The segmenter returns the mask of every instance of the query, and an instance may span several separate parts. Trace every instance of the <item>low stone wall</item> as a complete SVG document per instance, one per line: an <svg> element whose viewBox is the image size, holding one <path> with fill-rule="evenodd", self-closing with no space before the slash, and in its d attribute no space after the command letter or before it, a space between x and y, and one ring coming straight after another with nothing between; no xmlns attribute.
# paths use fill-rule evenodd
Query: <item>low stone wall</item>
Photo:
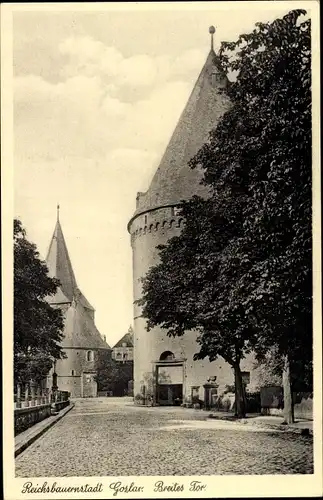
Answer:
<svg viewBox="0 0 323 500"><path fill-rule="evenodd" d="M98 392L97 396L100 397L111 397L113 396L113 392L111 391L98 391Z"/></svg>
<svg viewBox="0 0 323 500"><path fill-rule="evenodd" d="M19 434L35 424L47 418L51 415L51 403L23 408L16 408L14 411L14 431L15 435Z"/></svg>
<svg viewBox="0 0 323 500"><path fill-rule="evenodd" d="M293 398L294 396L294 414L295 418L303 418L313 420L313 394L308 392L301 392L299 393L294 393Z"/></svg>
<svg viewBox="0 0 323 500"><path fill-rule="evenodd" d="M64 408L68 406L69 406L70 402L69 400L64 400L66 401L60 401L52 403L52 409L54 412L58 412L62 410Z"/></svg>
<svg viewBox="0 0 323 500"><path fill-rule="evenodd" d="M275 415L279 416L283 415L284 402L283 395L283 389L280 387L274 386L261 389L261 413L264 415ZM309 392L293 392L294 410L294 417L297 419L302 418L312 420L313 418L313 394Z"/></svg>

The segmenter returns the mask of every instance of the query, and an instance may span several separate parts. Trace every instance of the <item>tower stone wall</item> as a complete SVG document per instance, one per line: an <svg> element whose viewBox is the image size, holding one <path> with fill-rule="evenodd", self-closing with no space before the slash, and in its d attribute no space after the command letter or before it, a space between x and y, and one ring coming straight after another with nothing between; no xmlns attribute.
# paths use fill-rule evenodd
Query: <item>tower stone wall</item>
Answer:
<svg viewBox="0 0 323 500"><path fill-rule="evenodd" d="M55 369L57 374L57 381L59 390L70 392L72 397L95 397L97 394L97 383L95 378L96 374L98 358L99 353L97 349L79 348L66 348L65 346L64 351L67 357L57 361ZM93 353L90 362L88 359L88 355L89 351Z"/></svg>
<svg viewBox="0 0 323 500"><path fill-rule="evenodd" d="M169 337L166 330L159 327L154 328L148 333L146 328L147 322L141 315L141 307L134 302L134 395L141 394L143 386L148 387L151 379L155 377L155 368L164 352L169 351L173 353L176 359L182 362L183 376L183 398L191 396L192 387L196 387L201 400L204 396L203 386L210 377L217 377L216 381L219 386L218 391L222 392L227 385L234 385L234 376L231 366L220 357L215 361L211 362L207 359L194 361L192 356L199 351L199 346L196 341L199 333L192 331L187 332L181 337ZM141 278L147 274L149 268L159 263L159 250L155 247L166 243L171 237L179 235L184 223L184 219L176 214L176 207L164 207L140 215L133 220L130 227L131 241L133 253L133 291L134 301L138 300L142 294L142 287ZM256 374L253 370L253 357L249 356L241 364L242 371L247 371L251 373L249 389L256 389L258 381Z"/></svg>

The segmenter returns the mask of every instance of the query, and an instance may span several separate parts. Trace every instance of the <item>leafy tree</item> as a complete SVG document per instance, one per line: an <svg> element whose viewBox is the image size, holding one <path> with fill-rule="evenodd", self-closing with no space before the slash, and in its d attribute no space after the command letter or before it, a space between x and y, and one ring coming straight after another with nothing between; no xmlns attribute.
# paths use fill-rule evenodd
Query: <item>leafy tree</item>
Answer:
<svg viewBox="0 0 323 500"><path fill-rule="evenodd" d="M234 104L222 124L232 128L233 136L226 144L224 138L225 128L218 127L211 142L215 146L221 145L221 152L212 151L217 155L216 168L210 169L205 165L206 181L213 185L230 157L236 161L236 175L241 178L247 173L248 199L243 215L245 235L243 249L250 261L250 266L241 284L245 289L245 306L249 321L258 328L259 334L256 350L260 358L274 343L283 362L284 405L286 422L292 422L292 387L300 370L306 372L312 358L312 254L311 225L311 171L312 167L311 130L311 21L302 19L306 11L296 10L270 24L257 23L254 31L248 35L242 35L234 45L222 44L222 54L228 71L237 71L239 76L229 91Z"/></svg>
<svg viewBox="0 0 323 500"><path fill-rule="evenodd" d="M227 89L232 105L210 135L210 139L191 161L192 168L201 167L204 172L204 183L213 189L208 201L197 197L182 204L181 212L187 222L182 234L160 247L160 263L149 271L143 282L143 296L139 302L143 307L143 315L148 318L148 329L158 325L168 330L168 335L183 335L185 331L195 329L199 331L200 352L194 357L215 359L220 354L234 369L238 416L245 413L243 387L240 368L240 360L253 349L261 359L274 345L284 365L285 420L292 421L291 392L291 370L296 359L307 365L312 357L311 303L312 289L311 266L311 97L310 20L300 20L306 11L296 10L271 23L257 23L252 33L240 36L235 43L222 43L220 52L223 65L228 73L235 74L236 78Z"/></svg>
<svg viewBox="0 0 323 500"><path fill-rule="evenodd" d="M254 364L254 368L257 372L258 388L272 386L282 386L282 368L283 370L282 361L276 347L272 347L260 360L257 360Z"/></svg>
<svg viewBox="0 0 323 500"><path fill-rule="evenodd" d="M26 232L19 220L15 219L14 224L14 376L16 382L25 383L31 380L40 381L47 375L55 359L61 359L64 355L60 344L63 338L63 319L61 311L50 306L46 298L55 294L58 286L58 280L48 277L48 271L45 262L41 261L36 246L28 241L26 237Z"/></svg>
<svg viewBox="0 0 323 500"><path fill-rule="evenodd" d="M243 271L240 265L240 261L232 251L232 243L233 235L236 230L237 219L231 224L225 214L219 212L218 207L212 200L205 201L195 198L191 201L183 203L182 214L187 221L181 236L172 238L165 246L160 246L160 264L150 269L143 281L143 297L137 302L144 307L142 313L148 320L147 326L148 330L158 325L167 330L168 335L179 336L190 330L197 330L199 334L200 351L194 355L194 359L202 359L208 356L211 362L221 355L234 369L236 396L236 411L238 416L245 416L245 401L240 362L251 349L251 344L256 332L248 322L240 303L228 294L228 283L237 279ZM239 213L229 206L233 218Z"/></svg>
<svg viewBox="0 0 323 500"><path fill-rule="evenodd" d="M118 370L116 361L111 357L111 351L103 350L98 352L98 359L96 380L98 385L98 391L113 391L115 382L118 376Z"/></svg>
<svg viewBox="0 0 323 500"><path fill-rule="evenodd" d="M117 362L118 364L118 377L114 392L117 395L123 396L124 394L128 392L129 384L129 382L133 380L133 361L126 361L124 362Z"/></svg>
<svg viewBox="0 0 323 500"><path fill-rule="evenodd" d="M99 391L112 391L114 395L123 396L128 387L128 382L133 379L133 363L128 361L123 363L112 359L110 351L100 351L98 361L96 378Z"/></svg>

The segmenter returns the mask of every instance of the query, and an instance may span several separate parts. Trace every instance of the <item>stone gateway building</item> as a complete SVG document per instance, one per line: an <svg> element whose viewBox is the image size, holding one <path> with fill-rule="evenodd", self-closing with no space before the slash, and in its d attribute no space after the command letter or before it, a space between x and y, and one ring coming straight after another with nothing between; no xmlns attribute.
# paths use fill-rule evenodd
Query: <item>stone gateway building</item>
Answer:
<svg viewBox="0 0 323 500"><path fill-rule="evenodd" d="M194 195L207 196L206 187L200 184L201 174L197 169L191 170L187 163L208 139L209 133L216 125L230 105L225 90L229 82L220 65L219 59L213 49L213 35L214 29L210 29L211 37L211 50L185 107L147 192L137 194L135 212L128 224L133 254L133 282L134 302L141 297L141 279L151 267L159 262L157 246L166 243L168 239L179 234L184 221L178 216L177 209L183 199L189 199ZM222 392L226 386L234 384L233 370L221 357L212 363L207 358L201 361L194 361L193 356L199 349L196 332L187 332L183 337L171 338L167 336L167 331L158 327L147 333L146 320L141 314L141 308L135 303L134 308L134 396L152 394L157 404L166 405L178 404L195 396L207 402L212 398L212 394ZM241 366L247 386L252 390L257 384L256 373L252 371L253 360L250 358L243 361Z"/></svg>
<svg viewBox="0 0 323 500"><path fill-rule="evenodd" d="M95 311L80 290L77 285L61 226L58 213L57 222L49 248L46 261L50 276L56 278L61 282L56 295L48 298L48 302L54 307L60 308L64 315L64 337L62 346L67 358L57 361L54 368L57 375L58 390L69 391L74 398L83 397L97 397L96 367L99 350L111 350L109 346L96 328L94 319ZM51 386L52 370L48 382Z"/></svg>

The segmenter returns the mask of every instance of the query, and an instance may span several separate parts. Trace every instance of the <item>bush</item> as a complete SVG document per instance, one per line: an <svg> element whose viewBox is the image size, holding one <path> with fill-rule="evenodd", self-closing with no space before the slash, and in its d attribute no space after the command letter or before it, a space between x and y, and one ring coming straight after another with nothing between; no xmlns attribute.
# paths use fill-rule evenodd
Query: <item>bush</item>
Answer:
<svg viewBox="0 0 323 500"><path fill-rule="evenodd" d="M134 397L134 401L135 403L140 405L144 404L144 400L143 395L138 393Z"/></svg>
<svg viewBox="0 0 323 500"><path fill-rule="evenodd" d="M223 411L227 412L231 410L232 409L231 407L232 403L231 399L226 395L232 391L228 391L226 390L221 394L219 395L215 402L214 407L215 409L219 411Z"/></svg>

